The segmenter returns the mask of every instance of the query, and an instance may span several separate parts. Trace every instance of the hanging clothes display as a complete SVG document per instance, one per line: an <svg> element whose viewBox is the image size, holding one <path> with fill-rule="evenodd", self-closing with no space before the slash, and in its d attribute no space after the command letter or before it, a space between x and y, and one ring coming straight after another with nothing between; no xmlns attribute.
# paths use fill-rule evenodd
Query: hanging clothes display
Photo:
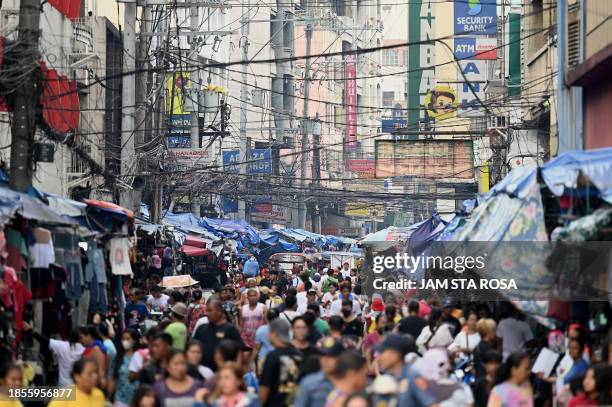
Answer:
<svg viewBox="0 0 612 407"><path fill-rule="evenodd" d="M64 287L65 295L68 300L76 300L80 299L83 293L85 284L81 260L80 249L78 245L79 238L75 234L62 231L60 232L54 232L53 236L55 249L56 262L64 268L66 273L66 281Z"/></svg>
<svg viewBox="0 0 612 407"><path fill-rule="evenodd" d="M86 253L87 258L88 262L85 269L85 281L90 282L95 275L97 283L107 283L107 280L105 266L103 251L98 246L95 240L90 243Z"/></svg>
<svg viewBox="0 0 612 407"><path fill-rule="evenodd" d="M14 268L17 272L27 268L27 259L29 255L29 252L24 238L21 232L12 228L7 228L5 232L7 242L6 249L8 256L6 261L6 265Z"/></svg>
<svg viewBox="0 0 612 407"><path fill-rule="evenodd" d="M36 242L29 248L31 267L44 269L49 267L50 264L55 262L55 256L53 242L50 231L43 228L36 228L32 231Z"/></svg>
<svg viewBox="0 0 612 407"><path fill-rule="evenodd" d="M127 237L114 237L109 242L109 259L112 274L117 275L132 275L132 271L130 261L129 251L131 247L131 243Z"/></svg>

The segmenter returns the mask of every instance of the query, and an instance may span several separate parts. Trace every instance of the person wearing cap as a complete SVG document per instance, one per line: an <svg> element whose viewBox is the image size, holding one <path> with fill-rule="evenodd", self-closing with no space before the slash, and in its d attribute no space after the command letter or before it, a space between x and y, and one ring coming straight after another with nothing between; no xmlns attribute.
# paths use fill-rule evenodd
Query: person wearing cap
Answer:
<svg viewBox="0 0 612 407"><path fill-rule="evenodd" d="M379 315L385 311L384 303L381 297L374 297L370 308L370 312L367 316L366 320L368 328L368 334L375 333L377 329L376 321Z"/></svg>
<svg viewBox="0 0 612 407"><path fill-rule="evenodd" d="M165 332L172 336L173 342L173 349L180 351L184 351L185 349L187 337L187 328L184 322L183 322L187 314L187 308L185 304L181 302L176 302L170 310L171 323L165 328L164 332Z"/></svg>
<svg viewBox="0 0 612 407"><path fill-rule="evenodd" d="M298 305L297 314L302 315L306 312L309 305L315 305L319 306L318 301L317 291L313 288L309 288L306 293L306 302ZM319 313L320 314L321 310Z"/></svg>
<svg viewBox="0 0 612 407"><path fill-rule="evenodd" d="M299 366L302 361L302 356L300 352L291 346L290 331L290 326L288 322L278 317L270 323L269 334L269 340L275 349L267 355L260 380L260 390L259 394L261 403L265 407L288 407L289 399L296 392L298 388Z"/></svg>
<svg viewBox="0 0 612 407"><path fill-rule="evenodd" d="M461 330L462 326L460 322L453 314L454 309L455 310L456 306L454 302L449 299L445 299L443 303L443 317L442 321L450 326L451 330L451 334L454 338Z"/></svg>
<svg viewBox="0 0 612 407"><path fill-rule="evenodd" d="M428 383L414 368L405 365L404 360L405 356L410 352L414 350L414 341L411 337L398 334L389 334L375 349L378 354L377 361L379 370L389 374L397 380L399 389L397 406L409 406L422 407L435 405L435 398L428 389Z"/></svg>
<svg viewBox="0 0 612 407"><path fill-rule="evenodd" d="M345 349L342 342L331 337L327 337L320 341L319 354L320 371L306 375L300 382L298 392L294 403L294 407L324 407L329 393L334 389L329 376L336 367L338 357Z"/></svg>

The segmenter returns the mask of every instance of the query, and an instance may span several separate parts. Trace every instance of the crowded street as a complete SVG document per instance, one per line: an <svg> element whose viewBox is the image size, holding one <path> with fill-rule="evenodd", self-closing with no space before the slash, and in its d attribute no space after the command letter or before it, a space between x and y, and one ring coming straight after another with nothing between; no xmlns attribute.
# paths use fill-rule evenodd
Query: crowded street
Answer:
<svg viewBox="0 0 612 407"><path fill-rule="evenodd" d="M612 231L612 0L0 0L0 407L563 407L612 406Z"/></svg>

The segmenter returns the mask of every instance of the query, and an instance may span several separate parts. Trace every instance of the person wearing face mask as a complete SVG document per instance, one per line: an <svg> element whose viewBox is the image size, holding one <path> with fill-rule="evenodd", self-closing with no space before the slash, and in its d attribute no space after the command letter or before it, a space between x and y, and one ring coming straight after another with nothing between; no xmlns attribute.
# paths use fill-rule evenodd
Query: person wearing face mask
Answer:
<svg viewBox="0 0 612 407"><path fill-rule="evenodd" d="M341 314L344 324L342 334L343 336L347 336L353 339L358 343L359 348L363 340L364 332L364 323L358 319L355 315L353 311L353 302L347 299L342 302Z"/></svg>
<svg viewBox="0 0 612 407"><path fill-rule="evenodd" d="M132 329L127 329L122 335L121 346L115 359L114 360L110 370L111 378L110 384L111 394L114 389L115 397L114 407L128 407L134 395L135 390L138 386L138 382L130 382L129 377L129 369L130 363L138 345L140 337L137 331Z"/></svg>

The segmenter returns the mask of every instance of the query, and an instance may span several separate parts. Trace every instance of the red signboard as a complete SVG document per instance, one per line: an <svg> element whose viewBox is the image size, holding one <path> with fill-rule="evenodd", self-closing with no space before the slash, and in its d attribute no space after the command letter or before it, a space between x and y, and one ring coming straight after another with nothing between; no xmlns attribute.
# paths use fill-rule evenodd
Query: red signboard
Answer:
<svg viewBox="0 0 612 407"><path fill-rule="evenodd" d="M345 57L345 79L344 83L345 89L346 128L346 146L355 148L357 139L357 100L356 77L356 71L357 61L355 53Z"/></svg>
<svg viewBox="0 0 612 407"><path fill-rule="evenodd" d="M346 162L347 170L358 173L360 178L375 178L375 160L371 159L347 159Z"/></svg>
<svg viewBox="0 0 612 407"><path fill-rule="evenodd" d="M75 21L79 18L81 9L81 0L49 0L48 3L59 11L59 12L73 21Z"/></svg>

